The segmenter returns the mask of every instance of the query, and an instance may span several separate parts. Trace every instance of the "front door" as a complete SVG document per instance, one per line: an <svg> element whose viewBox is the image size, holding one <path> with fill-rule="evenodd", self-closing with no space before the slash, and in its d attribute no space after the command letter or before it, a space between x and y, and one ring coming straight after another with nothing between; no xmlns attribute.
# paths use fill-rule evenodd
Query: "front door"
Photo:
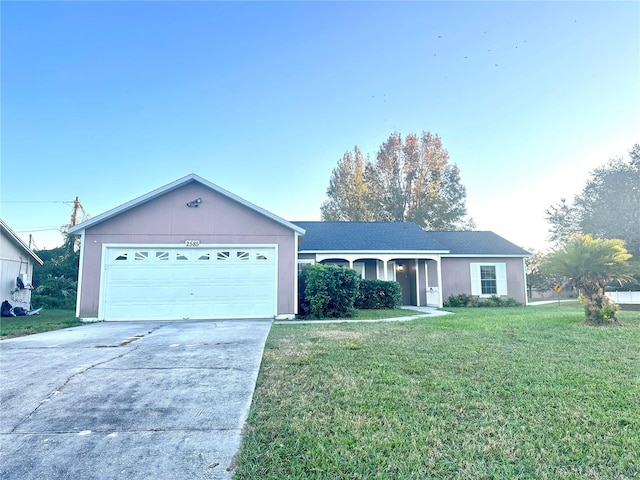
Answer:
<svg viewBox="0 0 640 480"><path fill-rule="evenodd" d="M414 296L412 293L414 288L414 284L412 281L411 263L408 261L396 260L396 281L400 284L402 291L402 305L415 305Z"/></svg>

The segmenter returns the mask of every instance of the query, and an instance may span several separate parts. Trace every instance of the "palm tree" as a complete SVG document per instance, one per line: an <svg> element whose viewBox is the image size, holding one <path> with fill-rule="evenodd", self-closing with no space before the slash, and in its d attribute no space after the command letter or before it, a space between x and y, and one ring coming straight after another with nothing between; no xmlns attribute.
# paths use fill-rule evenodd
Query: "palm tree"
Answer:
<svg viewBox="0 0 640 480"><path fill-rule="evenodd" d="M590 235L574 235L570 241L561 248L553 251L548 255L543 263L543 269L546 273L558 275L566 278L568 285L580 290L582 300L585 305L586 322L590 324L602 325L618 321L615 315L617 307L604 293L605 286L612 282L623 283L632 280L632 269L628 261L633 256L625 249L623 240L615 239L604 239L594 238Z"/></svg>

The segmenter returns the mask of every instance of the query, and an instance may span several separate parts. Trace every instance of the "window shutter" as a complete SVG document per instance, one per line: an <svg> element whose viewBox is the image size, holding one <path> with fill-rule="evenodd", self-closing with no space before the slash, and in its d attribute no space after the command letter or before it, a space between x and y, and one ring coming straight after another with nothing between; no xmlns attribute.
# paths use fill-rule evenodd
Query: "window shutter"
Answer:
<svg viewBox="0 0 640 480"><path fill-rule="evenodd" d="M480 267L480 263L470 263L471 292L472 296L477 296L481 295Z"/></svg>
<svg viewBox="0 0 640 480"><path fill-rule="evenodd" d="M500 296L507 296L508 294L506 268L506 263L495 263L496 270L497 286L497 294Z"/></svg>

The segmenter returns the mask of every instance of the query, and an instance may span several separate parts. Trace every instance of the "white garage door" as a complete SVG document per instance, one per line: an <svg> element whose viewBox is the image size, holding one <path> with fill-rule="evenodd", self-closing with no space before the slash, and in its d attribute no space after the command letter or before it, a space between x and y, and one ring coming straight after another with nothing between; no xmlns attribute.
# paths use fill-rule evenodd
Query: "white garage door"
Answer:
<svg viewBox="0 0 640 480"><path fill-rule="evenodd" d="M255 318L273 317L276 313L276 247L205 247L191 248L150 246L146 247L106 247L103 268L101 306L101 318L108 320L163 320L186 319Z"/></svg>

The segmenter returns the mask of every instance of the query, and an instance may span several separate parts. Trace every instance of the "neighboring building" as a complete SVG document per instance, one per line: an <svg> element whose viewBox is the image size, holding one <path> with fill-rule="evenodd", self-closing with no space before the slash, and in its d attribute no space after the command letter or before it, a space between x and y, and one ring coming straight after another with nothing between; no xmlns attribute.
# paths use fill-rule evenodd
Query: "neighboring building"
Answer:
<svg viewBox="0 0 640 480"><path fill-rule="evenodd" d="M414 223L354 222L289 222L195 175L191 174L71 228L68 233L81 235L81 248L78 287L77 315L84 319L113 320L163 320L231 318L292 318L297 312L297 274L299 265L318 262L347 265L359 271L363 277L397 280L403 288L403 304L440 306L450 294L466 293L482 296L509 296L526 304L524 259L529 253L491 232L425 232Z"/></svg>
<svg viewBox="0 0 640 480"><path fill-rule="evenodd" d="M30 309L32 277L34 264L42 265L43 261L26 245L4 221L0 219L0 289L2 301L7 300L15 307Z"/></svg>

